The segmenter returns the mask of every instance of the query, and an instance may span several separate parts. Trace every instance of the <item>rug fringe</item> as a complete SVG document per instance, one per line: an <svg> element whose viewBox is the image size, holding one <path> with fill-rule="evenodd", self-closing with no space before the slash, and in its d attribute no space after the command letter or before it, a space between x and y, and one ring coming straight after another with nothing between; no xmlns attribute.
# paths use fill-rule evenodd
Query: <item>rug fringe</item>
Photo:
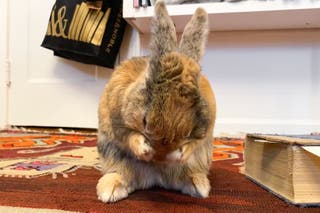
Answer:
<svg viewBox="0 0 320 213"><path fill-rule="evenodd" d="M72 135L76 135L93 136L97 136L97 132L82 132L80 129L79 131L75 130L69 130L61 128L52 129L52 130L41 129L41 127L39 127L39 130L26 127L24 127L18 126L20 127L15 126L11 126L10 128L2 130L0 131L19 131L22 133L32 133L55 134Z"/></svg>

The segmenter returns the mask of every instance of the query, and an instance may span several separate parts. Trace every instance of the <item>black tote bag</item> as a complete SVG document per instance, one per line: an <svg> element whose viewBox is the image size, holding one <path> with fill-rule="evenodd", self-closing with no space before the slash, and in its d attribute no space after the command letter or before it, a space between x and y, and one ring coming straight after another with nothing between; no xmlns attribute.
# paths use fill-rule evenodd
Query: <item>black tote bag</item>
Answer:
<svg viewBox="0 0 320 213"><path fill-rule="evenodd" d="M41 46L50 49L54 51L54 55L73 60L89 64L94 64L103 66L113 68L116 60L123 37L126 24L125 20L122 17L122 0L116 0L90 1L80 0L56 0L55 4L52 9L48 24L47 31Z"/></svg>

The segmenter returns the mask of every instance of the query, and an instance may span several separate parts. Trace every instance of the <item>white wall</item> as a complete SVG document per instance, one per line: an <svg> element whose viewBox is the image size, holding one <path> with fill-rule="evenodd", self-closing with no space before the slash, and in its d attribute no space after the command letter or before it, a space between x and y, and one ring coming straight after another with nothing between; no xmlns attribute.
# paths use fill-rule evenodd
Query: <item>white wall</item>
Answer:
<svg viewBox="0 0 320 213"><path fill-rule="evenodd" d="M216 134L247 132L294 133L308 133L320 130L320 29L316 30L264 31L230 32L211 32L207 44L207 50L202 61L203 73L209 77L216 95L218 108ZM0 129L6 124L6 89L5 85L6 75L5 71L6 35L6 6L7 0L0 0ZM148 53L149 35L139 35L134 31L128 30L120 52L120 59L123 60L129 57L140 54L144 55ZM41 61L42 72L37 74L43 74L44 68L48 72L68 74L70 79L82 74L86 66L79 63L74 62L75 66L64 66L62 70L51 70L52 55L48 54L47 58ZM20 60L26 60L30 57L27 64L33 63L37 59L34 54L21 57L21 52L28 52L27 49L14 49L13 43L10 50L13 70L15 74L11 77L19 76L24 69ZM14 107L23 109L22 105L13 103L23 103L24 100L11 95L10 100L11 117L14 114L16 124L28 125L28 123L21 123L22 119L18 119L18 114L13 112ZM96 104L92 104L85 110L87 126L95 127L96 111ZM78 88L83 89L83 84L65 81L63 91L67 93ZM29 33L36 33L36 36L29 35L29 44L24 46L40 48L39 43L33 39L41 36L34 30L29 30ZM96 71L103 81L108 81L111 73L99 67ZM102 91L91 92L85 100L98 99ZM11 91L18 86L14 77ZM43 120L43 124L50 127L51 123ZM63 111L67 112L74 109L64 107ZM35 4L42 1L39 0L27 1ZM17 35L27 35L22 31L17 31ZM71 64L61 60L56 63ZM31 102L33 97L31 94L27 100ZM64 121L73 118L64 116ZM16 0L11 4L22 4ZM49 15L43 14L46 21ZM50 116L43 116L44 120ZM12 60L16 57L22 59ZM68 99L69 103L74 101ZM26 27L19 27L20 30Z"/></svg>
<svg viewBox="0 0 320 213"><path fill-rule="evenodd" d="M237 134L241 132L286 133L307 133L320 131L320 30L292 30L290 31L263 31L229 32L211 32L208 40L206 52L202 61L203 72L209 79L215 92L217 101L217 117L216 134ZM143 48L142 53L147 55L148 51L149 36L143 35Z"/></svg>
<svg viewBox="0 0 320 213"><path fill-rule="evenodd" d="M6 97L7 99L6 90L6 74L5 70L6 66L6 47L7 41L6 34L7 24L6 26L7 20L7 12L6 14L7 8L7 1L5 0L0 0L0 27L1 31L0 36L0 128L4 128L6 124Z"/></svg>

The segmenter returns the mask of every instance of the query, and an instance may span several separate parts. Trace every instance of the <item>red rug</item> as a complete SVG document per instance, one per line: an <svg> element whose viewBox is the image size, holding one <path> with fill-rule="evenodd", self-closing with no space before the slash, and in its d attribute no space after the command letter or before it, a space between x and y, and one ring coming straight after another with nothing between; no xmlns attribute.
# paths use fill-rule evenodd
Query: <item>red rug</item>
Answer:
<svg viewBox="0 0 320 213"><path fill-rule="evenodd" d="M36 133L25 133L18 131L1 131L0 136L0 206L7 206L41 208L86 212L220 212L319 212L320 208L300 208L288 204L251 182L240 172L243 160L243 139L218 138L214 142L213 164L209 178L211 182L212 188L209 198L205 199L193 198L174 191L169 191L158 188L134 192L126 199L113 204L104 204L97 199L95 187L100 175L97 158L96 147L96 135L90 134Z"/></svg>

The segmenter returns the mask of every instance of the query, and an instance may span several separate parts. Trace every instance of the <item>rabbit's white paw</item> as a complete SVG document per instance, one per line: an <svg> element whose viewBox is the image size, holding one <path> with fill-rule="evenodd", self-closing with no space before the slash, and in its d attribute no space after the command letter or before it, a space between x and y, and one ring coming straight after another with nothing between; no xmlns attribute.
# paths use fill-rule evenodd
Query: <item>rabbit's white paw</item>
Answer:
<svg viewBox="0 0 320 213"><path fill-rule="evenodd" d="M179 163L183 163L187 162L189 158L192 153L192 149L193 150L190 143L183 145L182 147L170 153L166 156L166 158L168 162Z"/></svg>
<svg viewBox="0 0 320 213"><path fill-rule="evenodd" d="M185 194L188 194L194 197L196 197L205 198L209 196L210 188L211 190L210 182L206 176L207 175L201 174L197 174L192 177L192 183L190 184L184 184L186 185L182 188L182 192Z"/></svg>
<svg viewBox="0 0 320 213"><path fill-rule="evenodd" d="M181 149L178 149L170 153L166 156L166 160L169 162L177 163L181 161L183 154Z"/></svg>
<svg viewBox="0 0 320 213"><path fill-rule="evenodd" d="M198 174L200 175L195 175L192 177L192 181L199 195L204 198L209 196L210 188L211 190L210 182L206 175L202 174Z"/></svg>
<svg viewBox="0 0 320 213"><path fill-rule="evenodd" d="M110 202L115 202L122 199L126 198L128 195L128 191L124 183L122 176L117 173L108 173L101 177L99 180L96 188L97 190L98 199L105 203Z"/></svg>
<svg viewBox="0 0 320 213"><path fill-rule="evenodd" d="M149 161L153 158L154 154L154 150L148 143L147 144L144 136L140 134L132 134L129 139L129 146L132 151L136 156L139 160Z"/></svg>

